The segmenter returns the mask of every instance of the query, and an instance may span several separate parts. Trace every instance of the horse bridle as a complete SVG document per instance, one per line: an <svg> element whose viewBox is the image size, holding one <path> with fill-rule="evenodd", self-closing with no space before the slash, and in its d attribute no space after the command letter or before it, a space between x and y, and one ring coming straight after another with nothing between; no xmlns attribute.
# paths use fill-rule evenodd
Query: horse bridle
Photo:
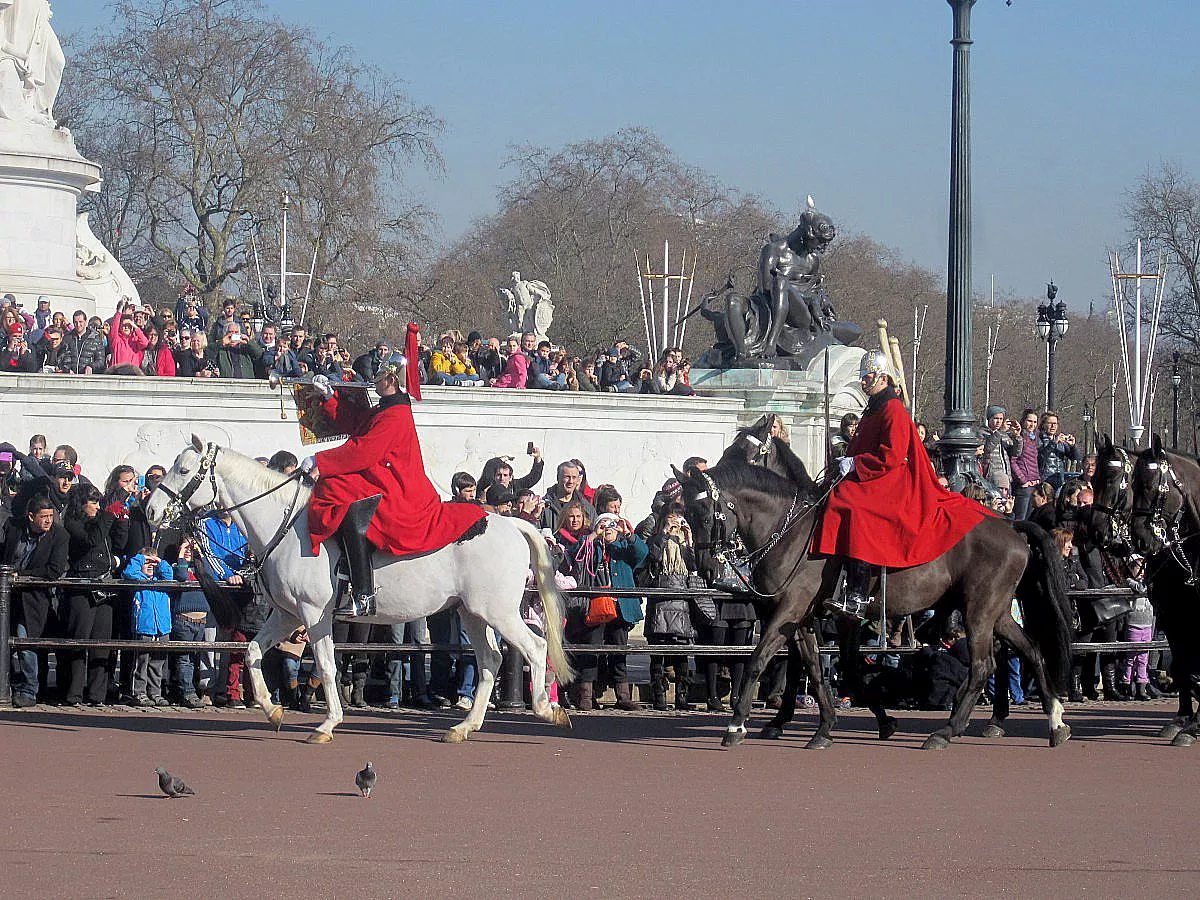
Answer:
<svg viewBox="0 0 1200 900"><path fill-rule="evenodd" d="M713 525L707 542L695 542L694 549L710 551L721 564L730 567L748 592L762 599L771 599L783 593L798 573L806 555L801 554L792 570L778 589L770 593L764 593L755 588L752 583L754 569L779 543L787 533L806 518L809 513L820 506L824 499L806 505L801 512L797 509L801 504L801 492L797 488L790 505L777 528L773 529L771 536L762 546L752 551L748 550L736 526L737 509L732 498L724 497L715 480L706 472L696 472L709 489L696 495L695 500L710 499L713 507ZM727 524L731 514L736 521L731 530ZM742 572L743 567L750 572L749 578Z"/></svg>
<svg viewBox="0 0 1200 900"><path fill-rule="evenodd" d="M1128 454L1123 448L1113 446L1113 451L1120 457L1105 463L1109 467L1120 467L1122 472L1117 491L1117 498L1113 505L1104 504L1097 498L1091 506L1094 510L1108 516L1110 533L1109 540L1110 546L1123 543L1128 546L1130 542L1129 524L1126 518L1132 507L1132 493L1130 486L1133 467Z"/></svg>
<svg viewBox="0 0 1200 900"><path fill-rule="evenodd" d="M1183 547L1186 542L1200 536L1196 531L1182 536L1180 530L1188 505L1187 494L1173 467L1165 455L1159 455L1152 461L1145 462L1146 468L1157 471L1157 481L1151 490L1153 499L1150 505L1142 507L1133 506L1130 521L1140 518L1146 519L1148 527L1153 535L1185 571L1188 577L1186 583L1190 586L1196 584L1200 579ZM1177 491L1180 498L1180 505L1174 513L1169 515L1166 511L1166 502L1173 489Z"/></svg>
<svg viewBox="0 0 1200 900"><path fill-rule="evenodd" d="M276 532L260 554L239 572L246 581L257 576L269 556L279 545L298 517L295 512L304 474L299 468L277 485L240 503L227 506L220 506L216 474L216 460L221 448L210 441L201 455L196 472L178 492L160 482L155 489L164 493L170 500L163 514L163 525L179 524L186 535L193 539L206 557L214 557L206 534L201 526L203 520L230 514L276 492L294 481L295 489ZM207 478L212 492L212 501L192 509L187 503Z"/></svg>

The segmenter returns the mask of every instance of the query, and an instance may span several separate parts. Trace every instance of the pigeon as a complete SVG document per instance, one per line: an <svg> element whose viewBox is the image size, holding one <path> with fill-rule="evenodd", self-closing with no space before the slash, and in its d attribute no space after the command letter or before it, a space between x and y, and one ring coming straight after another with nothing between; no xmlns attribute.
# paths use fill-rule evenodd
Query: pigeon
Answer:
<svg viewBox="0 0 1200 900"><path fill-rule="evenodd" d="M194 791L190 788L179 778L171 774L162 767L158 767L154 770L158 777L159 786L164 795L171 799L186 795L194 795Z"/></svg>
<svg viewBox="0 0 1200 900"><path fill-rule="evenodd" d="M369 798L377 779L377 773L373 768L372 763L368 761L364 769L356 773L355 782L361 796Z"/></svg>

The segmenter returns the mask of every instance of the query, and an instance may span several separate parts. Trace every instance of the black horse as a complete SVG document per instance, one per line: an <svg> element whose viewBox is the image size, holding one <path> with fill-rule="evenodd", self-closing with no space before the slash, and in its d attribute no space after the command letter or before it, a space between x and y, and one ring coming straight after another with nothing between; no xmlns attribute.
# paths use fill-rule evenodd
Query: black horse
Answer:
<svg viewBox="0 0 1200 900"><path fill-rule="evenodd" d="M1132 500L1129 524L1133 547L1147 556L1149 591L1172 652L1172 677L1179 689L1179 707L1176 718L1163 729L1162 736L1171 738L1174 746L1194 745L1200 730L1200 708L1193 707L1193 698L1200 696L1200 544L1200 464L1196 459L1164 450L1158 434L1154 434L1149 448L1138 454L1130 477ZM1098 457L1097 476L1101 471Z"/></svg>
<svg viewBox="0 0 1200 900"><path fill-rule="evenodd" d="M677 474L685 488L686 514L697 537L697 558L702 569L711 572L718 567L717 559L741 545L754 563L752 591L771 611L749 663L723 746L733 746L744 740L754 685L770 657L792 641L816 691L821 720L809 748L829 747L835 716L827 687L821 680L813 617L824 599L832 595L839 569L837 561L808 558L816 487L786 443L765 440L760 424L742 433L716 466L703 473ZM999 519L986 519L941 558L925 565L889 572L887 587L889 614L904 616L945 602L963 609L971 657L970 675L957 694L949 723L926 739L924 749L942 748L964 733L979 694L994 665L992 643L994 634L1007 642L1032 665L1050 724L1051 747L1065 742L1071 733L1060 717L1070 661L1069 607L1064 576L1051 540L1038 528L1023 537ZM779 713L769 727L782 728L794 710L794 682ZM1014 595L1024 601L1029 634L1009 614ZM789 664L789 682L798 676L798 667ZM751 465L746 459L753 456L767 465Z"/></svg>

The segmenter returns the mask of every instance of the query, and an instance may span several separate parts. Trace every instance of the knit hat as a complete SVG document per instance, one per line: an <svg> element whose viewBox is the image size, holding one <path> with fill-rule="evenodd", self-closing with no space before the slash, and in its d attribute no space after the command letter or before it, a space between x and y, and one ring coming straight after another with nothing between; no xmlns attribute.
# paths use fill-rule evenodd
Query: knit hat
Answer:
<svg viewBox="0 0 1200 900"><path fill-rule="evenodd" d="M986 408L985 417L987 420L997 415L1003 415L1007 410L1002 406L996 405L991 405Z"/></svg>
<svg viewBox="0 0 1200 900"><path fill-rule="evenodd" d="M667 497L673 500L680 498L683 492L682 486L676 478L670 478L662 484L661 492Z"/></svg>
<svg viewBox="0 0 1200 900"><path fill-rule="evenodd" d="M476 340L483 340L482 334L476 330L470 332L467 337L466 342L468 345L472 343Z"/></svg>

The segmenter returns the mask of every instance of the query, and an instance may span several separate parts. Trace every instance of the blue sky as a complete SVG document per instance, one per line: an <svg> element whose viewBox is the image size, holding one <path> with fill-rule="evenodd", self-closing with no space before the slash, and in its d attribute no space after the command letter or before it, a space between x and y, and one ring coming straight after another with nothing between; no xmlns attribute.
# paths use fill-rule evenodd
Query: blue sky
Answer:
<svg viewBox="0 0 1200 900"><path fill-rule="evenodd" d="M945 273L948 190L951 13L944 0L805 0L788 4L705 0L459 2L455 0L270 0L267 6L404 79L414 100L432 106L444 120L445 177L417 179L418 194L440 217L442 238L455 238L476 218L496 210L496 188L511 176L501 165L512 144L525 142L554 147L635 124L652 128L680 158L785 210L795 210L809 193L846 233L864 233L899 250L905 258ZM1193 0L1017 0L979 0L974 10L972 62L976 287L985 291L994 272L998 291L1033 297L1052 276L1075 309L1109 297L1105 250L1125 237L1121 209L1125 193L1144 172L1166 158L1200 178L1200 122L1195 114L1200 69L1193 41L1200 32L1200 4ZM99 26L111 15L95 0L54 0L55 25L60 34Z"/></svg>

